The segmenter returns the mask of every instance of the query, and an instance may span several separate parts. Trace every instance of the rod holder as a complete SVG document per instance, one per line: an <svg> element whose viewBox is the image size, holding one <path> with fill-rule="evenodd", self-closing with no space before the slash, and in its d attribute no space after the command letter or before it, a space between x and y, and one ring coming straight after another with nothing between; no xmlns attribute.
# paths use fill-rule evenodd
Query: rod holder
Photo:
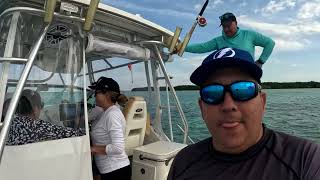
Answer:
<svg viewBox="0 0 320 180"><path fill-rule="evenodd" d="M190 40L191 36L191 34L187 34L182 43L178 45L178 49L179 49L178 55L181 57L183 54L186 47Z"/></svg>
<svg viewBox="0 0 320 180"><path fill-rule="evenodd" d="M182 30L182 28L177 26L173 37L172 36L171 44L169 50L169 52L173 52L175 47L176 47L176 45L178 41L178 39Z"/></svg>
<svg viewBox="0 0 320 180"><path fill-rule="evenodd" d="M185 37L181 45L180 45L181 47L179 49L178 55L181 57L183 54L187 45L188 44L195 29L198 23L197 22L196 20L193 24L193 25L190 30Z"/></svg>
<svg viewBox="0 0 320 180"><path fill-rule="evenodd" d="M46 3L45 9L45 13L44 22L49 24L50 23L52 22L53 18L56 5L57 1L58 0L47 0Z"/></svg>
<svg viewBox="0 0 320 180"><path fill-rule="evenodd" d="M94 19L100 0L91 0L89 8L87 12L83 28L84 31L90 31L92 27L92 23Z"/></svg>

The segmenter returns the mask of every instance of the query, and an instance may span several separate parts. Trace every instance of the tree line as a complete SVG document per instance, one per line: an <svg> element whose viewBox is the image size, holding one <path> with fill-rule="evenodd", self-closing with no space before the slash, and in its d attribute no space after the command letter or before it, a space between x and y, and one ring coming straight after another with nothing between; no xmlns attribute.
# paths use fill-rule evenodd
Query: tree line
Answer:
<svg viewBox="0 0 320 180"><path fill-rule="evenodd" d="M262 85L263 89L288 89L307 88L320 88L320 82L311 81L309 82L263 82ZM193 90L199 90L199 86L191 85L180 85L174 87L176 91ZM140 87L136 88L133 88L132 91L147 91L148 88L146 87ZM162 91L165 91L165 87L160 87L161 92Z"/></svg>

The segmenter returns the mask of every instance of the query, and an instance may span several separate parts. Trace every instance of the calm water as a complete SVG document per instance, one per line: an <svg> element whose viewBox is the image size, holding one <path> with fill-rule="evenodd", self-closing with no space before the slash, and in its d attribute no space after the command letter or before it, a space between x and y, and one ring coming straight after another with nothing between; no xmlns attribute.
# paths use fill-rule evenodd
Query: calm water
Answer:
<svg viewBox="0 0 320 180"><path fill-rule="evenodd" d="M274 89L270 90L265 90L267 93L267 104L266 113L264 118L264 122L268 127L273 129L313 140L320 143L320 89ZM190 137L195 141L198 141L210 136L200 115L200 111L197 102L199 96L197 91L178 91L177 93L189 124ZM182 124L178 118L178 112L174 109L172 110L173 118L172 122ZM174 126L174 136L182 137L180 131L177 126ZM165 132L169 132L166 118L164 118L165 120L163 124ZM164 108L163 115L166 117L167 112ZM166 100L163 96L162 103L166 103ZM141 95L141 92L136 92L135 95ZM171 104L173 104L172 100Z"/></svg>
<svg viewBox="0 0 320 180"><path fill-rule="evenodd" d="M271 89L273 90L265 90L267 93L267 102L266 113L264 118L264 122L268 127L273 129L313 140L320 143L320 89L283 89L277 90ZM200 114L200 110L197 103L198 97L198 91L176 91L189 124L189 136L195 141L199 141L210 136ZM180 130L176 125L177 124L182 125L179 114L176 108L172 108L171 111L173 117L172 118L175 141L182 142L182 134ZM46 101L52 103L56 101L60 102L63 98L63 94L55 93L54 95L50 93L44 93L42 95ZM164 107L163 112L164 119L162 124L165 131L169 136L169 132L167 111ZM147 92L125 92L126 95L131 96L133 95L138 96L145 96L147 100L148 95ZM163 104L167 104L165 93L163 91L161 100ZM154 112L154 106L149 107L149 112ZM172 106L174 104L173 97L171 101ZM81 97L75 99L82 99L82 94ZM150 117L154 117L153 113Z"/></svg>

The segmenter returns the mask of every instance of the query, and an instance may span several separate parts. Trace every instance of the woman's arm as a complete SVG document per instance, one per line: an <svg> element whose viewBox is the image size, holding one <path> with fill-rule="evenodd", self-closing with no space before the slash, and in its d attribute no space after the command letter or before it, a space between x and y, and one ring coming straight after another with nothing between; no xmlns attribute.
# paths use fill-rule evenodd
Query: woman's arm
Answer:
<svg viewBox="0 0 320 180"><path fill-rule="evenodd" d="M106 145L95 145L91 146L91 153L95 155L106 155Z"/></svg>

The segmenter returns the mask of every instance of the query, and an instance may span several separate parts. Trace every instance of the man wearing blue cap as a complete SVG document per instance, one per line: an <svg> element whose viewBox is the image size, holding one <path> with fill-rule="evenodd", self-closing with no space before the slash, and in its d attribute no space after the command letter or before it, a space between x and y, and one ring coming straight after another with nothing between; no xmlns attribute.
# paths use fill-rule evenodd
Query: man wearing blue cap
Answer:
<svg viewBox="0 0 320 180"><path fill-rule="evenodd" d="M192 74L190 78L192 82L200 87L200 93L199 104L203 119L207 126L212 137L187 147L179 152L172 164L168 178L168 180L237 180L241 179L250 180L318 180L320 177L320 146L308 140L296 137L272 130L266 127L262 122L266 106L266 93L261 90L261 80L262 72L261 68L256 65L250 53L239 49L231 48L224 48L210 54Z"/></svg>
<svg viewBox="0 0 320 180"><path fill-rule="evenodd" d="M236 18L234 14L228 12L219 17L221 22L220 26L222 26L223 30L222 35L214 38L209 41L203 43L195 44L191 44L186 47L185 51L193 53L204 53L209 52L226 47L230 47L242 49L248 51L254 58L255 50L255 46L263 47L263 51L259 58L256 62L260 67L267 61L273 50L275 43L272 39L257 32L250 30L245 30L241 29L237 26L237 22Z"/></svg>

